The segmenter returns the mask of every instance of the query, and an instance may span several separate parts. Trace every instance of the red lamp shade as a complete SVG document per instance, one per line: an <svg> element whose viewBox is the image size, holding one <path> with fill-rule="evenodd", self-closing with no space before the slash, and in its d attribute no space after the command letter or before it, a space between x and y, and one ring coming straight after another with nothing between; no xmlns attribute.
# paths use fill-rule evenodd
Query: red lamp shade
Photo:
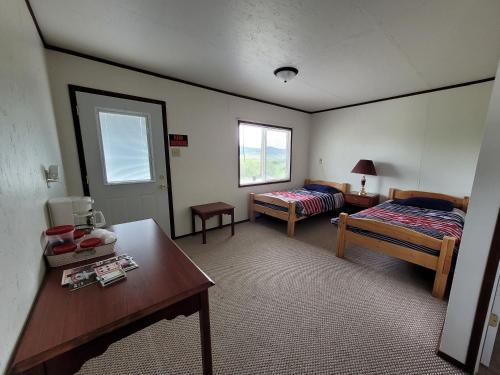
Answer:
<svg viewBox="0 0 500 375"><path fill-rule="evenodd" d="M372 160L362 159L360 159L354 167L350 173L354 173L366 175L372 175L376 176L377 175L376 170L374 164Z"/></svg>

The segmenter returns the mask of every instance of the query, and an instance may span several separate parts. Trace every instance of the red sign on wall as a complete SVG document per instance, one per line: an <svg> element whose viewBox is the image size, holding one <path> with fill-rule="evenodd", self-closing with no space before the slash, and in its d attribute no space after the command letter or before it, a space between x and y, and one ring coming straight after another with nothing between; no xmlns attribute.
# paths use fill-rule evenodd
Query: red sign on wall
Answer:
<svg viewBox="0 0 500 375"><path fill-rule="evenodd" d="M171 147L188 147L188 136L186 135L173 134L169 134L169 143Z"/></svg>

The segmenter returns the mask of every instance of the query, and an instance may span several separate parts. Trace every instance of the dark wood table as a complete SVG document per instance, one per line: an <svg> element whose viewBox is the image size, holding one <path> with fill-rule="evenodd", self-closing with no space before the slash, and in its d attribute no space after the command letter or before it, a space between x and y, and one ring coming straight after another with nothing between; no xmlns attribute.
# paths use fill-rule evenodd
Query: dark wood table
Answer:
<svg viewBox="0 0 500 375"><path fill-rule="evenodd" d="M231 216L231 233L234 237L234 206L223 202L215 202L217 203L212 203L194 206L191 206L192 224L192 234L195 234L195 216L198 215L202 222L202 228L203 244L206 244L206 220L214 216L219 216L219 228L222 228L222 215L226 214Z"/></svg>
<svg viewBox="0 0 500 375"><path fill-rule="evenodd" d="M208 295L208 288L214 284L159 227L152 219L112 226L110 229L118 234L117 253L132 255L140 267L127 273L127 279L102 289L97 283L72 292L60 286L63 269L73 267L67 266L48 270L15 351L7 373L14 374L74 374L89 359L104 353L110 344L163 319L172 319L180 315L187 316L199 311L203 373L212 375L212 363ZM94 260L80 263L90 263Z"/></svg>

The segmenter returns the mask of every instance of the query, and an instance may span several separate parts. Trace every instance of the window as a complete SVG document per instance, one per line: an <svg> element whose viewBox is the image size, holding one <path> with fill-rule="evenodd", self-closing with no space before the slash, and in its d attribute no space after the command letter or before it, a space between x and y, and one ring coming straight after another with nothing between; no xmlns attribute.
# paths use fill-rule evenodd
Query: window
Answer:
<svg viewBox="0 0 500 375"><path fill-rule="evenodd" d="M239 124L239 186L245 186L286 181L290 181L291 177L291 151L292 129L240 121Z"/></svg>
<svg viewBox="0 0 500 375"><path fill-rule="evenodd" d="M149 182L153 182L152 155L150 141L151 140L149 118L145 115L139 114L121 113L98 110L98 132L100 136L101 159L103 167L104 183L109 185L114 184Z"/></svg>

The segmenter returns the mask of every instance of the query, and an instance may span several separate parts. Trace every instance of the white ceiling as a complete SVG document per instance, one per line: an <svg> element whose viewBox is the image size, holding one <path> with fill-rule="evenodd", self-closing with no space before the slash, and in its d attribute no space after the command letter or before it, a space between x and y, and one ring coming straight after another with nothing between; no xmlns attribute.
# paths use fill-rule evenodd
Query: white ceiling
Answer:
<svg viewBox="0 0 500 375"><path fill-rule="evenodd" d="M250 0L30 0L32 7L47 43L220 89L310 111L318 110L490 77L494 75L500 55L500 0ZM284 65L290 65L299 68L299 76L285 85L273 76L273 69Z"/></svg>

